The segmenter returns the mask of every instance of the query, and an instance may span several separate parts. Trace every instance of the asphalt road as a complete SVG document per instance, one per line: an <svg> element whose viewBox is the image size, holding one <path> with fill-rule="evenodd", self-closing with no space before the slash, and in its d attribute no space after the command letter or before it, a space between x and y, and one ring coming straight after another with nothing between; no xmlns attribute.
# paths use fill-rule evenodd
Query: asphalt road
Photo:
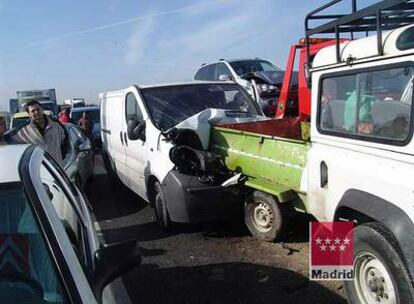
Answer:
<svg viewBox="0 0 414 304"><path fill-rule="evenodd" d="M306 219L300 216L294 220L283 243L268 243L259 241L250 236L241 220L223 223L213 223L202 225L178 225L171 234L164 233L156 226L153 211L144 201L127 189L122 187L116 189L110 184L102 167L101 159L97 156L95 177L87 186L86 191L100 227L100 231L107 242L112 242L135 238L139 241L144 264L122 277L123 289L116 298L121 303L178 303L182 304L239 303L346 303L343 293L342 284L337 282L316 282L308 280L309 262L308 234Z"/></svg>

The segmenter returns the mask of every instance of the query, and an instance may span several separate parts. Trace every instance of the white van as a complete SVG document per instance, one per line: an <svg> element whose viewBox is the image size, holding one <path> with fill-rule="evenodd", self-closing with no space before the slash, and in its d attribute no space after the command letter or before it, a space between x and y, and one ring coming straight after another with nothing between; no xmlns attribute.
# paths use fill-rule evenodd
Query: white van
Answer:
<svg viewBox="0 0 414 304"><path fill-rule="evenodd" d="M262 112L244 89L232 82L194 82L190 83L141 87L133 86L123 90L100 94L102 151L106 168L109 175L118 179L126 186L152 205L155 209L157 222L163 230L169 230L172 222L199 222L225 219L240 211L242 199L229 190L233 176L229 175L216 156L208 151L210 131L209 123L239 122L264 119Z"/></svg>

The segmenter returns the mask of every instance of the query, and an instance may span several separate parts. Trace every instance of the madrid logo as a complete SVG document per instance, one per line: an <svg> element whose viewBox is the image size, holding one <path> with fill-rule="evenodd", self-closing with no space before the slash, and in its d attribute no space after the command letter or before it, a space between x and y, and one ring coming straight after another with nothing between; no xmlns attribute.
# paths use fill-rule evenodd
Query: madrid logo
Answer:
<svg viewBox="0 0 414 304"><path fill-rule="evenodd" d="M354 241L353 243L353 222L310 222L310 280L352 280L354 276L353 269Z"/></svg>

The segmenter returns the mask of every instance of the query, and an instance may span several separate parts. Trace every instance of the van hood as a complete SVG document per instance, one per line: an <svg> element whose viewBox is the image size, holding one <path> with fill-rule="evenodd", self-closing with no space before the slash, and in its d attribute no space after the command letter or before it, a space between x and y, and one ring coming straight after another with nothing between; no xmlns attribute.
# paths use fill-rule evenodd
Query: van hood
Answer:
<svg viewBox="0 0 414 304"><path fill-rule="evenodd" d="M255 121L269 120L269 118L239 111L216 109L209 108L190 117L165 132L164 135L171 140L173 144L183 144L181 143L176 143L174 139L178 133L187 132L190 130L196 133L200 141L203 150L207 151L209 148L210 130L211 126L219 125L223 124L240 123Z"/></svg>

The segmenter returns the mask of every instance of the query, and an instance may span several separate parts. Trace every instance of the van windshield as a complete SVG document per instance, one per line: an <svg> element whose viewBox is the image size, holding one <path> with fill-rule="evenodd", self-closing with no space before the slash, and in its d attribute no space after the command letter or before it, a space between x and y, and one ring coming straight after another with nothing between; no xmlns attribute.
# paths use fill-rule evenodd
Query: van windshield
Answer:
<svg viewBox="0 0 414 304"><path fill-rule="evenodd" d="M192 84L191 85L171 86L148 88L142 89L142 94L152 120L155 126L162 131L168 130L184 120L201 112L209 108L222 109L239 112L244 115L253 116L260 115L258 108L248 94L243 91L237 84Z"/></svg>

